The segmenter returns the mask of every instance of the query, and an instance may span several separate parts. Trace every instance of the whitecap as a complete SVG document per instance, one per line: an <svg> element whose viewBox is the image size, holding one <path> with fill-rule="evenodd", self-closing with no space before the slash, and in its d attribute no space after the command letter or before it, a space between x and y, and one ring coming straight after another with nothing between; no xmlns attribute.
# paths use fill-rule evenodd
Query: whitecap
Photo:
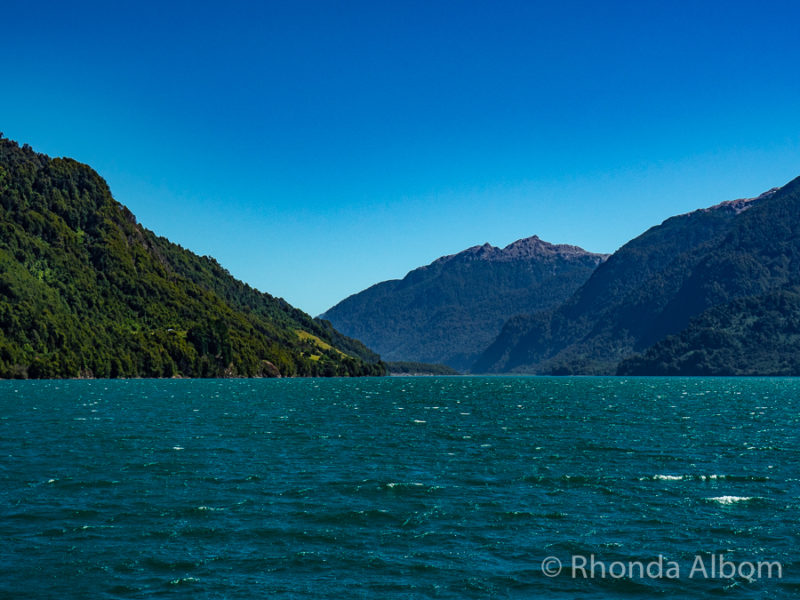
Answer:
<svg viewBox="0 0 800 600"><path fill-rule="evenodd" d="M680 475L664 475L658 474L653 476L653 480L672 481L680 481L684 479L684 476Z"/></svg>
<svg viewBox="0 0 800 600"><path fill-rule="evenodd" d="M733 504L739 502L746 502L751 501L756 499L756 497L727 496L722 496L716 497L707 498L707 500L713 501L723 505L728 505Z"/></svg>

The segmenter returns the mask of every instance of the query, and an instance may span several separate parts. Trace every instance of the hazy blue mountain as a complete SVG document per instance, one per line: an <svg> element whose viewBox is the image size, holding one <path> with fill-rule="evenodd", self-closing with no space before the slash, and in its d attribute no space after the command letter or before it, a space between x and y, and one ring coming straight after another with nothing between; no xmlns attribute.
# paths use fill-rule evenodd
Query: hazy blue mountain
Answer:
<svg viewBox="0 0 800 600"><path fill-rule="evenodd" d="M519 313L550 308L560 303L581 286L606 256L588 252L575 246L550 244L534 236L500 248L487 244L470 248L460 253L440 258L426 266L413 270L400 280L385 281L349 297L321 315L346 335L359 339L382 355L385 360L439 363L465 371L498 334L506 320Z"/></svg>

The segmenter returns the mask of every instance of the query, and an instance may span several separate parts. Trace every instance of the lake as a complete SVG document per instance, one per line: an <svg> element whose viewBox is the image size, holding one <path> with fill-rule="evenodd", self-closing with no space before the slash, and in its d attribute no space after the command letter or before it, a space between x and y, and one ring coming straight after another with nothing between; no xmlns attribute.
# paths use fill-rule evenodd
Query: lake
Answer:
<svg viewBox="0 0 800 600"><path fill-rule="evenodd" d="M403 598L632 598L667 597L794 598L800 596L800 379L652 378L431 377L409 378L244 380L0 381L0 596L11 598Z"/></svg>

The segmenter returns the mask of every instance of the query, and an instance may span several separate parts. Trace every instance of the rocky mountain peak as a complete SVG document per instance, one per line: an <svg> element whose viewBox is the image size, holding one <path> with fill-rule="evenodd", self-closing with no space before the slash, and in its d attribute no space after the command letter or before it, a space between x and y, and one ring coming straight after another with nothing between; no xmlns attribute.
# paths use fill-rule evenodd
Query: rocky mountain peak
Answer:
<svg viewBox="0 0 800 600"><path fill-rule="evenodd" d="M503 248L496 247L488 243L471 247L459 253L442 257L432 264L457 260L481 260L495 262L501 262L539 258L545 259L558 257L568 259L590 256L597 257L599 262L605 259L608 255L591 253L577 246L562 244L552 244L541 239L536 235L515 241Z"/></svg>

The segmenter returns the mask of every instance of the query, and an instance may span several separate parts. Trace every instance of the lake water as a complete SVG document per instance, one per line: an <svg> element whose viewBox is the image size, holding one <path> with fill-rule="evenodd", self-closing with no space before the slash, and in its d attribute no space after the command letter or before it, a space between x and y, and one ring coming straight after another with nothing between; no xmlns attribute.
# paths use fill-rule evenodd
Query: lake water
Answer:
<svg viewBox="0 0 800 600"><path fill-rule="evenodd" d="M797 598L800 588L800 381L791 379L711 379L460 377L279 380L0 381L0 597L7 598L439 598Z"/></svg>

